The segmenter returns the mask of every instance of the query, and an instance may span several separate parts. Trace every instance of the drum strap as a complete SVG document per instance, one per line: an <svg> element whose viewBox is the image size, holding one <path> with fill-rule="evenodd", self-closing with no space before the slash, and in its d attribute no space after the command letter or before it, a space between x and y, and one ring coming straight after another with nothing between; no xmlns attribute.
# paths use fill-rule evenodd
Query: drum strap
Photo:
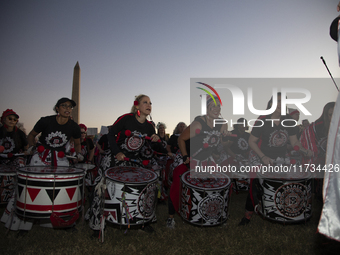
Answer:
<svg viewBox="0 0 340 255"><path fill-rule="evenodd" d="M66 227L70 226L75 223L75 222L79 217L79 213L77 209L74 210L66 213L58 212L52 212L50 218L51 222L53 227L60 228ZM72 218L67 221L61 218L61 216L71 216Z"/></svg>

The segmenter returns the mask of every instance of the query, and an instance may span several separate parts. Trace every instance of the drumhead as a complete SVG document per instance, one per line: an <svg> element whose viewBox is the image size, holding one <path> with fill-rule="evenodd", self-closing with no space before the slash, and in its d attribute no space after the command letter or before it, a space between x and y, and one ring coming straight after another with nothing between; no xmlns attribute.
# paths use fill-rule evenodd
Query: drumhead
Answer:
<svg viewBox="0 0 340 255"><path fill-rule="evenodd" d="M183 183L187 185L195 188L199 188L205 190L207 189L212 190L217 190L221 189L226 188L231 184L231 181L229 177L222 173L217 172L210 176L214 177L212 178L199 178L191 177L190 172L189 170L188 172L186 172L182 175L181 180Z"/></svg>
<svg viewBox="0 0 340 255"><path fill-rule="evenodd" d="M56 174L61 175L66 174L64 175L71 174L83 174L84 172L84 170L79 168L69 167L64 166L66 167L59 166L55 167L47 166L25 166L27 167L22 167L17 169L18 173L31 174L40 174L44 175L49 174Z"/></svg>
<svg viewBox="0 0 340 255"><path fill-rule="evenodd" d="M16 175L16 168L15 166L1 165L0 166L0 176L9 176Z"/></svg>
<svg viewBox="0 0 340 255"><path fill-rule="evenodd" d="M109 178L111 180L116 182L127 183L146 183L151 182L157 180L157 174L154 172L150 170L144 168L128 166L120 166L118 167L114 167L110 168L105 171L105 177Z"/></svg>
<svg viewBox="0 0 340 255"><path fill-rule="evenodd" d="M296 172L289 173L283 172L279 172L277 173L273 172L261 173L257 173L258 177L262 179L279 180L285 180L289 181L294 180L303 180L311 178L311 174L308 172L301 171L303 172L298 171Z"/></svg>

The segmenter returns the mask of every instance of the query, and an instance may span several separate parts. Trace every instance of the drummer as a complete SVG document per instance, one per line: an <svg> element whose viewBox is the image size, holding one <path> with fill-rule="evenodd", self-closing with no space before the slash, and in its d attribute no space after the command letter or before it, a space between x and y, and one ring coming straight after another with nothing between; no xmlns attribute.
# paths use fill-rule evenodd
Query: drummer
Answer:
<svg viewBox="0 0 340 255"><path fill-rule="evenodd" d="M66 98L59 99L54 107L55 115L43 117L37 122L28 136L29 152L37 149L34 154L29 165L42 165L65 166L69 166L69 162L65 155L66 151L66 148L70 143L71 138L74 143L74 147L78 161L82 161L84 158L81 152L80 138L81 134L79 126L71 118L72 111L76 104L73 100ZM41 134L38 142L35 146L35 138L40 132Z"/></svg>
<svg viewBox="0 0 340 255"><path fill-rule="evenodd" d="M2 156L0 158L0 164L11 165L22 167L25 166L25 160L23 156L15 156L15 154L20 154L25 152L28 148L28 143L26 138L26 134L16 126L18 122L19 115L11 109L7 109L2 113L1 120L2 125L0 128L0 145L3 150L0 152Z"/></svg>
<svg viewBox="0 0 340 255"><path fill-rule="evenodd" d="M277 106L272 114L264 116L260 116L255 123L250 135L248 143L252 150L250 154L254 156L250 158L252 166L258 166L260 170L260 165L272 165L277 158L287 158L287 145L289 141L293 147L297 145L300 149L303 152L310 157L312 152L303 148L296 135L296 129L293 121L285 121L285 126L282 125L282 121L286 119L292 119L289 117L281 115L281 93L277 93ZM258 178L255 178L257 173L251 173L251 182L246 204L246 211L244 216L239 224L240 226L249 224L250 219L254 212L254 208L257 208L258 203L259 203L257 187L259 185ZM267 110L271 108L273 99L271 98L267 105ZM270 121L264 121L266 120L272 120Z"/></svg>
<svg viewBox="0 0 340 255"><path fill-rule="evenodd" d="M84 124L79 124L79 126L81 133L80 141L81 145L81 153L84 158L83 160L77 162L80 163L89 163L93 164L94 150L94 144L92 139L88 137L87 136L87 126Z"/></svg>
<svg viewBox="0 0 340 255"><path fill-rule="evenodd" d="M168 207L169 217L166 224L168 228L173 229L175 225L174 215L179 209L179 195L180 177L184 172L188 171L189 163L191 170L197 166L207 166L216 165L215 161L218 159L218 154L216 153L218 145L222 142L222 136L224 137L229 134L227 124L219 125L214 125L214 120L219 118L221 111L221 106L218 98L213 98L209 96L207 98L207 114L202 116L197 116L194 120L181 134L178 138L178 145L182 155L181 162L178 167L175 168L173 174L173 182L170 189L170 195L168 201Z"/></svg>
<svg viewBox="0 0 340 255"><path fill-rule="evenodd" d="M166 131L166 127L165 123L161 122L158 122L157 127L156 125L157 133L157 134L160 138L165 149L167 146L167 144L169 140L169 138L166 134L165 129Z"/></svg>
<svg viewBox="0 0 340 255"><path fill-rule="evenodd" d="M142 94L135 98L130 112L119 117L109 130L108 139L112 155L111 166L143 166L142 164L144 157L142 154L142 149L145 144L149 144L149 141L146 141L146 137L157 147L161 147L160 143L157 142L161 139L155 134L155 130L152 124L148 119L148 117L151 113L152 107L151 99L147 96ZM99 234L101 217L101 212L100 208L103 206L99 198L96 196L87 215L90 227L95 231L94 236L98 236ZM96 188L97 192L96 195L99 196L99 193L103 192L101 189L101 183L99 183ZM152 232L153 230L151 226L143 226L145 230Z"/></svg>
<svg viewBox="0 0 340 255"><path fill-rule="evenodd" d="M80 128L71 118L71 113L76 104L73 100L66 98L62 98L57 101L54 109L57 114L41 118L36 124L28 136L28 144L30 146L26 153L34 153L31 159L30 166L44 166L48 165L55 166L69 166L69 162L65 155L66 146L70 146L70 140L73 139L78 160L83 160L83 156L81 155L80 138ZM26 232L32 228L33 222L28 220L24 221L19 219L16 215L11 216L10 213L15 206L13 197L9 203L3 216L0 221L5 222L5 226L13 230L22 230L21 233ZM41 134L38 142L35 146L35 138L40 132ZM12 226L12 222L16 222L16 224Z"/></svg>

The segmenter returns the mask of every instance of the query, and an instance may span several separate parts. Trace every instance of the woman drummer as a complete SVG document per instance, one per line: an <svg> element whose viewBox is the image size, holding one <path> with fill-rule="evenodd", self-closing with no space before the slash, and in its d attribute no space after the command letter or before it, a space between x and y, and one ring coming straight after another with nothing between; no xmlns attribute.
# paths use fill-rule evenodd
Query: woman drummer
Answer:
<svg viewBox="0 0 340 255"><path fill-rule="evenodd" d="M218 145L222 142L222 138L229 134L227 124L219 125L214 125L214 120L219 118L221 110L221 106L218 98L213 98L209 96L207 99L207 114L203 116L197 116L194 120L181 134L178 138L178 145L182 155L183 155L181 164L173 170L173 182L170 189L170 195L168 201L168 205L169 217L166 224L167 228L174 228L175 224L174 217L175 211L178 211L180 177L184 172L188 171L188 165L190 161L190 168L194 170L196 166L203 166L201 165L210 166L215 165L219 157L219 153L217 151Z"/></svg>
<svg viewBox="0 0 340 255"><path fill-rule="evenodd" d="M281 93L277 93L277 106L273 113L265 116L260 116L255 123L251 132L248 143L252 151L250 154L251 165L256 166L260 169L261 165L271 165L279 158L287 158L287 145L289 141L292 146L298 146L302 152L311 157L312 151L304 149L298 140L296 134L295 121L287 120L292 118L281 115ZM253 179L257 173L250 173L251 180L250 187L246 203L246 211L244 216L239 224L240 226L248 224L253 213L259 202L259 193L257 188L259 184L258 178ZM272 108L273 97L267 104L267 110ZM282 124L284 120L284 125Z"/></svg>
<svg viewBox="0 0 340 255"><path fill-rule="evenodd" d="M150 98L148 96L141 94L135 98L133 105L130 112L119 117L111 127L108 134L108 138L113 160L111 160L112 166L143 166L142 164L144 157L142 150L147 143L146 139L156 143L152 143L162 149L161 143L158 143L159 139L159 136L155 134L155 130L151 122L146 118L151 114L152 106ZM100 223L102 218L102 212L101 208L104 206L101 202L100 196L104 190L102 189L104 181L104 177L102 180L96 187L96 193L90 208L86 216L89 221L90 228L95 231L93 236L98 236L101 229ZM145 225L143 229L153 231L152 227Z"/></svg>
<svg viewBox="0 0 340 255"><path fill-rule="evenodd" d="M25 161L24 157L20 156L15 156L15 154L24 153L28 147L28 143L26 138L26 134L16 126L18 122L19 115L11 109L8 109L2 113L1 120L2 125L0 128L0 145L3 150L0 152L2 156L0 158L0 164L12 165L17 166L23 167L25 165Z"/></svg>
<svg viewBox="0 0 340 255"><path fill-rule="evenodd" d="M83 157L81 153L80 136L81 135L79 126L71 118L72 109L77 105L73 100L66 98L62 98L57 101L54 110L58 115L54 115L43 117L37 122L31 132L29 133L28 138L29 147L28 151L32 151L36 147L36 151L32 157L30 165L42 165L65 166L69 166L69 162L65 155L67 146L69 146L71 139L73 140L75 152L79 161L83 161ZM35 147L35 138L40 132L41 134L39 141Z"/></svg>

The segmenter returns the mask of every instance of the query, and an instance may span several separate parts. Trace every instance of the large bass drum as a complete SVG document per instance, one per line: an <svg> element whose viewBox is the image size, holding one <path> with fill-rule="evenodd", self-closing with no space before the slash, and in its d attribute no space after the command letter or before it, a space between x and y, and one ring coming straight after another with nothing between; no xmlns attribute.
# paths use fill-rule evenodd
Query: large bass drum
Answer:
<svg viewBox="0 0 340 255"><path fill-rule="evenodd" d="M258 173L260 188L262 193L262 197L260 202L259 213L265 217L271 220L284 223L293 223L308 220L312 215L312 180L310 174L302 172L291 175L284 176L281 174L270 173L264 174Z"/></svg>
<svg viewBox="0 0 340 255"><path fill-rule="evenodd" d="M227 220L228 216L229 195L231 182L229 177L221 173L215 173L209 178L195 178L190 176L190 171L183 173L181 180L181 186L180 213L183 219L193 224L203 226L212 226L222 224Z"/></svg>
<svg viewBox="0 0 340 255"><path fill-rule="evenodd" d="M56 221L60 220L59 217L63 218L63 217L67 218L71 216L79 215L83 205L84 170L75 168L65 167L26 166L27 167L17 168L16 204L16 214L24 218L33 219L50 219L52 215ZM62 227L62 225L67 226L67 224L61 220L63 222L55 223ZM55 226L53 221L51 225Z"/></svg>
<svg viewBox="0 0 340 255"><path fill-rule="evenodd" d="M150 170L138 167L127 166L111 167L105 171L106 182L106 186L104 212L107 221L119 225L141 225L152 220L154 218L157 199L157 185L158 177L156 173Z"/></svg>

